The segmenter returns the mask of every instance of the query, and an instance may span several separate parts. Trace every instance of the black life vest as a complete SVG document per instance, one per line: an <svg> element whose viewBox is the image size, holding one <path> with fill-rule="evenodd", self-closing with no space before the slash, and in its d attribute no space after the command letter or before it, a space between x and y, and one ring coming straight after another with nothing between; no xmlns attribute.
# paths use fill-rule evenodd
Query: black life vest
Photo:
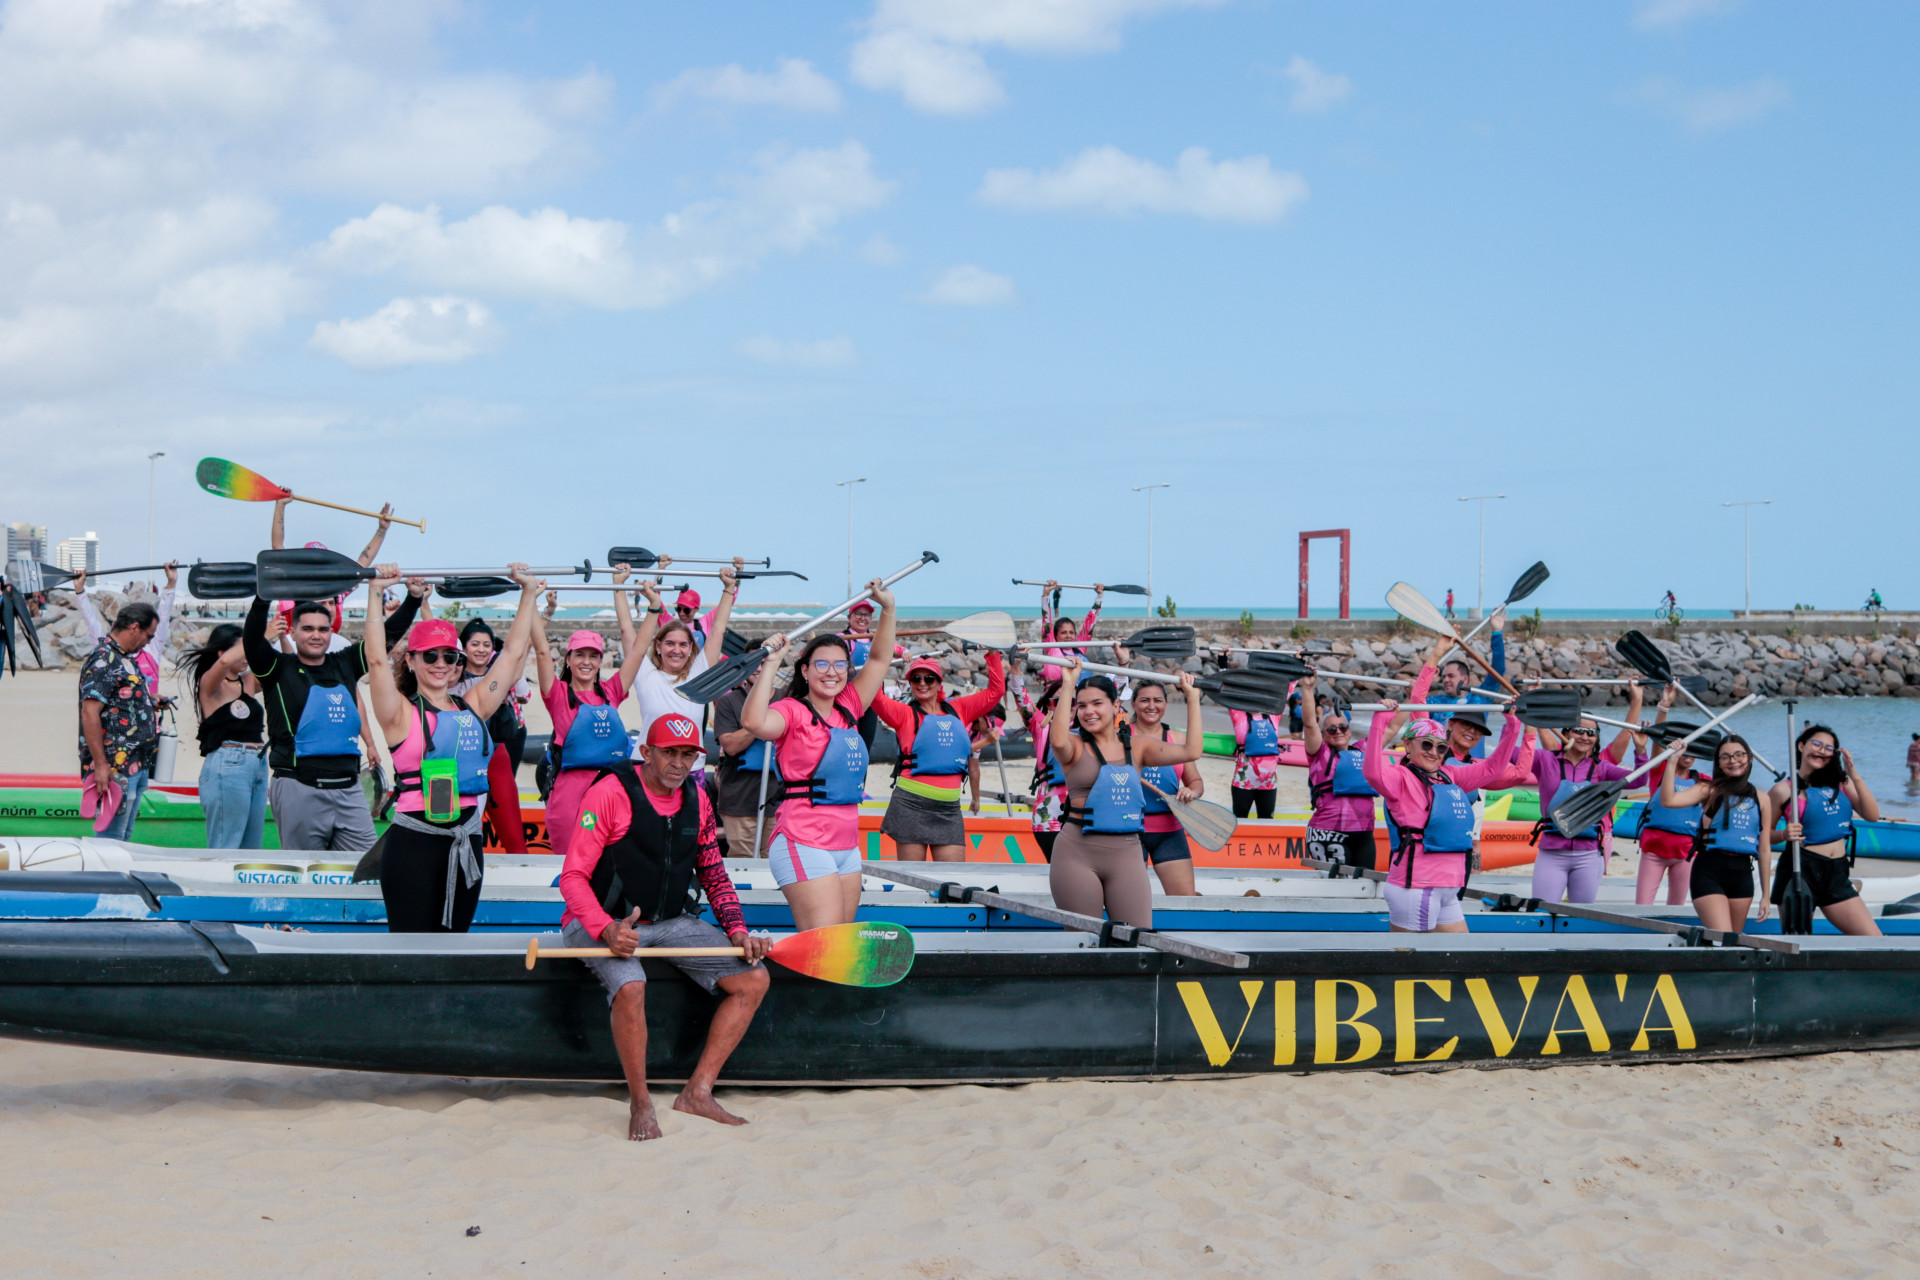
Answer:
<svg viewBox="0 0 1920 1280"><path fill-rule="evenodd" d="M680 809L670 817L663 817L654 808L631 764L605 769L595 778L617 777L627 795L633 816L627 833L606 846L589 879L596 897L610 916L622 920L637 906L644 921L659 922L698 910L698 894L695 877L699 849L700 793L691 775L682 786Z"/></svg>

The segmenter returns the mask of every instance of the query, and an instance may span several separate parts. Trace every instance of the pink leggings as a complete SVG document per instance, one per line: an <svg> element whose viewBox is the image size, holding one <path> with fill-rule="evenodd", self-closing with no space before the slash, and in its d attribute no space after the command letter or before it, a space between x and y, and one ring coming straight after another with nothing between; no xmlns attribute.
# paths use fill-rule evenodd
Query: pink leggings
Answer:
<svg viewBox="0 0 1920 1280"><path fill-rule="evenodd" d="M1643 850L1639 859L1637 871L1636 904L1649 905L1656 902L1662 877L1667 877L1667 905L1679 905L1687 902L1690 888L1690 860L1685 858L1672 859L1661 857Z"/></svg>
<svg viewBox="0 0 1920 1280"><path fill-rule="evenodd" d="M1596 899L1605 864L1604 854L1597 848L1582 849L1540 850L1537 854L1531 883L1531 896L1545 902L1591 903Z"/></svg>

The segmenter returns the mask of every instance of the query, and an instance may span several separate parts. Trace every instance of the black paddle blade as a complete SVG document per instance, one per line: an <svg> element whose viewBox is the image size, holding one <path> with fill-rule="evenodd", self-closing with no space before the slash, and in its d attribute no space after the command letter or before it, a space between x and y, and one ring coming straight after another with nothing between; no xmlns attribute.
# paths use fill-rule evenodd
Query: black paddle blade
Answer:
<svg viewBox="0 0 1920 1280"><path fill-rule="evenodd" d="M519 589L517 584L508 578L495 576L447 578L434 584L435 592L448 599L477 599L495 596Z"/></svg>
<svg viewBox="0 0 1920 1280"><path fill-rule="evenodd" d="M1618 639L1615 648L1618 655L1652 681L1665 683L1672 679L1670 660L1652 641L1637 630L1629 630Z"/></svg>
<svg viewBox="0 0 1920 1280"><path fill-rule="evenodd" d="M1526 598L1532 594L1550 577L1550 572L1544 562L1536 562L1523 572L1513 585L1506 599L1506 603L1510 605Z"/></svg>
<svg viewBox="0 0 1920 1280"><path fill-rule="evenodd" d="M1281 677L1291 682L1317 673L1317 668L1307 663L1297 654L1282 652L1251 652L1246 655L1247 661L1245 670Z"/></svg>
<svg viewBox="0 0 1920 1280"><path fill-rule="evenodd" d="M25 594L32 594L59 587L74 577L73 573L61 570L54 566L21 557L6 562L5 575L17 590Z"/></svg>
<svg viewBox="0 0 1920 1280"><path fill-rule="evenodd" d="M1151 626L1135 632L1120 643L1138 656L1177 661L1193 656L1197 650L1195 630L1185 626Z"/></svg>
<svg viewBox="0 0 1920 1280"><path fill-rule="evenodd" d="M1651 737L1663 750L1694 732L1697 726L1674 722L1652 726L1649 731ZM1716 755L1724 735L1717 729L1713 729L1700 736L1685 748L1686 753L1696 759L1710 760Z"/></svg>
<svg viewBox="0 0 1920 1280"><path fill-rule="evenodd" d="M1144 596L1148 594L1147 589L1142 586L1130 584L1107 584L1105 590L1110 593Z"/></svg>
<svg viewBox="0 0 1920 1280"><path fill-rule="evenodd" d="M1710 688L1710 683L1706 677L1701 675L1677 676L1674 681L1680 688L1696 696L1704 694Z"/></svg>
<svg viewBox="0 0 1920 1280"><path fill-rule="evenodd" d="M1613 809L1615 802L1624 789L1625 781L1616 779L1591 785L1573 793L1569 798L1554 806L1549 815L1551 822L1563 837L1574 838L1591 827Z"/></svg>
<svg viewBox="0 0 1920 1280"><path fill-rule="evenodd" d="M737 578L742 581L759 577L780 576L789 576L797 578L803 581L808 581L807 576L796 571L777 571L768 569L756 570L742 570L737 571Z"/></svg>
<svg viewBox="0 0 1920 1280"><path fill-rule="evenodd" d="M759 669L768 656L768 650L756 648L729 658L678 688L679 693L690 700L704 705L711 702Z"/></svg>
<svg viewBox="0 0 1920 1280"><path fill-rule="evenodd" d="M187 579L188 590L191 595L202 600L233 600L253 598L256 594L257 574L255 564L247 562L196 563L189 567Z"/></svg>
<svg viewBox="0 0 1920 1280"><path fill-rule="evenodd" d="M333 596L350 591L361 582L376 576L373 570L342 554L321 548L291 548L261 551L256 559L257 595L270 599L305 600Z"/></svg>
<svg viewBox="0 0 1920 1280"><path fill-rule="evenodd" d="M623 563L636 570L643 570L651 567L658 562L658 555L643 547L633 546L620 547L616 546L607 550L607 564L612 567Z"/></svg>
<svg viewBox="0 0 1920 1280"><path fill-rule="evenodd" d="M36 665L44 666L41 647L31 612L22 596L16 591L7 594L9 602L20 629L19 635L25 639L34 656ZM7 641L10 653L16 654L14 634L9 626Z"/></svg>
<svg viewBox="0 0 1920 1280"><path fill-rule="evenodd" d="M722 635L722 648L725 655L730 658L747 652L752 643L747 636L736 630L730 629Z"/></svg>
<svg viewBox="0 0 1920 1280"><path fill-rule="evenodd" d="M1287 710L1287 702L1292 680L1270 674L1241 669L1208 676L1197 681L1197 687L1210 696L1216 704L1227 709L1257 714L1284 715Z"/></svg>
<svg viewBox="0 0 1920 1280"><path fill-rule="evenodd" d="M1507 708L1525 724L1534 728L1562 731L1577 727L1582 717L1582 705L1577 689L1546 689L1524 692Z"/></svg>
<svg viewBox="0 0 1920 1280"><path fill-rule="evenodd" d="M1782 934L1803 936L1812 935L1815 915L1815 902L1808 883L1801 871L1793 870L1783 890L1779 905Z"/></svg>

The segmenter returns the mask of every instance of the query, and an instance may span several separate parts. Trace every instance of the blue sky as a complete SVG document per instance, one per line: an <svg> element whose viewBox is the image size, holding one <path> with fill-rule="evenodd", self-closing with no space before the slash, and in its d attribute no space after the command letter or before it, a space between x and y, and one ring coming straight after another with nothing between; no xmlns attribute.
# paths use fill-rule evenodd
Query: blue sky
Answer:
<svg viewBox="0 0 1920 1280"><path fill-rule="evenodd" d="M1506 492L1487 512L1490 590L1539 557L1555 572L1535 604L1648 609L1667 586L1699 608L1739 603L1740 499L1754 498L1755 603L1853 606L1875 585L1896 608L1920 602L1903 481L1912 474L1917 334L1915 7L1641 0L1571 6L1260 3L1256 0L872 0L843 4L118 3L41 0L0 6L0 518L101 533L109 562L144 555L146 453L158 448L160 550L237 559L262 545L267 514L193 489L193 460L229 456L305 493L427 518L388 545L415 563L596 560L615 542L689 555L768 554L815 577L805 599L836 599L845 568L845 505L831 481L856 475L856 573L887 572L927 546L943 556L907 593L915 603L1013 601L1009 576L1146 579L1145 483L1158 481L1155 586L1188 605L1284 605L1294 597L1297 530L1351 526L1356 603L1374 606L1394 579L1472 599L1476 493ZM357 550L364 522L297 507L292 533ZM1316 604L1333 602L1332 547L1316 553Z"/></svg>

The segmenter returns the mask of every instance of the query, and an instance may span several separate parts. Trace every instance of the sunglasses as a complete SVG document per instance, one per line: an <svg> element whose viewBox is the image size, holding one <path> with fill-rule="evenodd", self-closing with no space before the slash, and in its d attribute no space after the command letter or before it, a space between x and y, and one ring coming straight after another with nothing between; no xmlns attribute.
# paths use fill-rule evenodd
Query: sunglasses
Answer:
<svg viewBox="0 0 1920 1280"><path fill-rule="evenodd" d="M833 672L845 673L849 667L849 661L845 659L831 661L820 659L814 659L810 665L813 670L823 674Z"/></svg>
<svg viewBox="0 0 1920 1280"><path fill-rule="evenodd" d="M1333 724L1325 726L1322 730L1322 734L1346 734L1351 732L1350 726L1346 724Z"/></svg>
<svg viewBox="0 0 1920 1280"><path fill-rule="evenodd" d="M1575 728L1567 731L1566 736L1571 737L1582 737L1597 738L1598 735L1597 730L1589 728Z"/></svg>
<svg viewBox="0 0 1920 1280"><path fill-rule="evenodd" d="M1415 739L1411 745L1413 749L1422 750L1434 754L1444 755L1446 748L1444 743L1436 739L1422 737Z"/></svg>
<svg viewBox="0 0 1920 1280"><path fill-rule="evenodd" d="M908 683L917 686L923 685L936 686L942 682L939 678L929 674L923 673L908 677Z"/></svg>
<svg viewBox="0 0 1920 1280"><path fill-rule="evenodd" d="M441 648L419 652L415 654L424 665L443 665L450 666L459 665L463 660L463 656L458 650Z"/></svg>

